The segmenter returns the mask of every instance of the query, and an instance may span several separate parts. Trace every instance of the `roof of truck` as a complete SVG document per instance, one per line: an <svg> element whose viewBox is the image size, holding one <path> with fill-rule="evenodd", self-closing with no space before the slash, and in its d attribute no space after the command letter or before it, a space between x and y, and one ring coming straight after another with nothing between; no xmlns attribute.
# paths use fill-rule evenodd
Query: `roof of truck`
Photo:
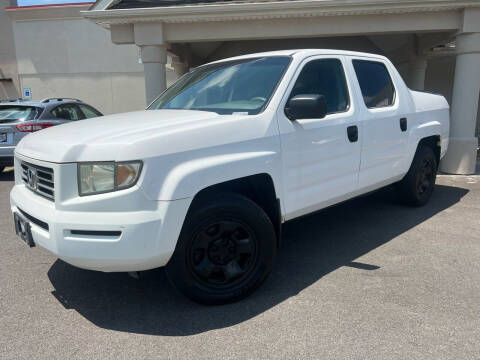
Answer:
<svg viewBox="0 0 480 360"><path fill-rule="evenodd" d="M387 58L382 55L362 52L349 51L345 50L325 49L294 49L290 50L281 50L264 52L248 54L229 58L216 61L215 62L244 59L258 57L281 56L299 56L304 57L318 55L337 55L354 56L358 56L374 58L385 60Z"/></svg>

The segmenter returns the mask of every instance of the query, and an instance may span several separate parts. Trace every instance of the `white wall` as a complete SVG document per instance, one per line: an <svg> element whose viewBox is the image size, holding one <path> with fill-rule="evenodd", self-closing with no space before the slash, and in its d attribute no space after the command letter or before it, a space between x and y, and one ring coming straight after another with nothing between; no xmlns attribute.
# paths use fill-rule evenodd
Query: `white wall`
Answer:
<svg viewBox="0 0 480 360"><path fill-rule="evenodd" d="M429 59L426 73L425 88L426 90L439 93L445 96L449 104L451 104L453 89L453 85L455 70L455 57L454 55ZM475 133L480 139L480 105L477 111L477 124ZM480 104L480 96L479 98L479 106Z"/></svg>
<svg viewBox="0 0 480 360"><path fill-rule="evenodd" d="M32 97L37 100L49 97L69 97L78 98L92 105L106 114L136 110L145 108L145 95L143 71L143 65L138 63L137 48L133 45L116 45L111 42L109 31L87 20L80 18L58 20L54 19L16 21L13 25L19 76L22 87L31 87Z"/></svg>
<svg viewBox="0 0 480 360"><path fill-rule="evenodd" d="M15 56L15 50L13 34L12 22L4 9L8 6L12 5L10 0L0 0L0 78L11 78L13 82L0 82L0 99L13 99L19 97L19 86L16 61Z"/></svg>
<svg viewBox="0 0 480 360"><path fill-rule="evenodd" d="M425 79L425 90L439 93L445 96L450 105L451 104L453 88L453 84L455 69L455 55L450 56L438 57L430 58L428 61Z"/></svg>

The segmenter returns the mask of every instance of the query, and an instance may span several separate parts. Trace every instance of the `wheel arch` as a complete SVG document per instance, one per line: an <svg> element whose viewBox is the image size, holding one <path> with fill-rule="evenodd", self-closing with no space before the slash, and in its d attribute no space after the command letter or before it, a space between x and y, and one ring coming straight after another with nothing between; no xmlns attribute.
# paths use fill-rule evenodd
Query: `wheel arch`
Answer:
<svg viewBox="0 0 480 360"><path fill-rule="evenodd" d="M410 137L408 151L408 161L406 165L406 172L409 169L416 153L419 147L423 145L430 147L435 152L438 167L442 152L441 143L442 145L442 124L438 121L432 120L430 121L422 122L417 126L410 130Z"/></svg>
<svg viewBox="0 0 480 360"><path fill-rule="evenodd" d="M440 143L441 139L441 135L430 135L432 136L428 136L421 139L420 140L417 145L417 151L420 146L427 146L431 148L434 151L437 163L437 168L438 166L440 161L441 147Z"/></svg>
<svg viewBox="0 0 480 360"><path fill-rule="evenodd" d="M206 187L197 192L193 198L188 211L192 211L198 206L204 202L215 198L218 193L233 193L241 195L252 201L262 208L269 217L275 229L278 244L280 243L281 235L282 214L281 209L280 200L274 186L274 181L271 175L267 173L259 173L255 174L217 183Z"/></svg>

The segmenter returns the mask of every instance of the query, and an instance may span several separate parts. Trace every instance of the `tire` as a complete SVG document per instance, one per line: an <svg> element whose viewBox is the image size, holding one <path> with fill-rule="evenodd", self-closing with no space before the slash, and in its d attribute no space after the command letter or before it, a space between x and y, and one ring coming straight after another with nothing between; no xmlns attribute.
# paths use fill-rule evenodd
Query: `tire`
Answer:
<svg viewBox="0 0 480 360"><path fill-rule="evenodd" d="M0 166L0 173L2 173L5 168L5 166Z"/></svg>
<svg viewBox="0 0 480 360"><path fill-rule="evenodd" d="M242 299L256 290L266 278L271 271L276 254L277 244L274 227L269 217L257 204L245 197L235 194L222 194L216 198L194 204L188 213L184 224L174 253L166 267L167 276L175 287L186 296L199 303L209 305L230 303Z"/></svg>
<svg viewBox="0 0 480 360"><path fill-rule="evenodd" d="M429 200L434 189L438 164L436 157L433 151L430 147L424 145L420 145L417 150L409 170L405 176L397 185L399 195L402 202L408 205L417 207L425 205Z"/></svg>

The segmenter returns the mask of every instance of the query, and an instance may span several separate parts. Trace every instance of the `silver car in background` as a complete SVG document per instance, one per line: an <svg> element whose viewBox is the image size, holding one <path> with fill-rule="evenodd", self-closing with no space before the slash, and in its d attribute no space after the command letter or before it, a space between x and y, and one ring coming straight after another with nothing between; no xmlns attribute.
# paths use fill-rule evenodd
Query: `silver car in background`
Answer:
<svg viewBox="0 0 480 360"><path fill-rule="evenodd" d="M63 98L52 98L41 101L26 101L18 100L14 101L0 102L0 173L8 166L13 166L14 148L22 138L30 133L60 124L94 117L103 116L99 111L77 99Z"/></svg>

